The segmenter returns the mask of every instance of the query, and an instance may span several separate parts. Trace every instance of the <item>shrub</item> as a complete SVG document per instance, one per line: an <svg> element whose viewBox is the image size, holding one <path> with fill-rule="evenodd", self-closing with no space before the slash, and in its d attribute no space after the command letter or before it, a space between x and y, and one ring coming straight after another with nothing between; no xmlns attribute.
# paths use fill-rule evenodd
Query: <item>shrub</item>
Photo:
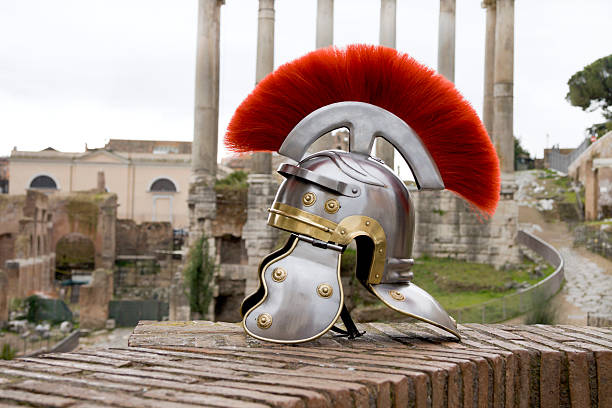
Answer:
<svg viewBox="0 0 612 408"><path fill-rule="evenodd" d="M189 251L188 262L184 271L184 280L187 291L192 313L196 313L203 317L206 314L213 296L213 292L212 283L217 267L209 254L209 248L207 236L202 236Z"/></svg>

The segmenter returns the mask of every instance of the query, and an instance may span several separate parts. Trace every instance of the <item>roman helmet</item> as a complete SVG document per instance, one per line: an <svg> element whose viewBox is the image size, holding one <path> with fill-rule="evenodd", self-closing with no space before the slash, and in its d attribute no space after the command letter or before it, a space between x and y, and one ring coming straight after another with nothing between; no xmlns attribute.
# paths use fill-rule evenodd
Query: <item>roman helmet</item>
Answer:
<svg viewBox="0 0 612 408"><path fill-rule="evenodd" d="M415 209L407 186L383 161L371 155L375 139L381 138L392 144L410 167L418 190L452 190L472 204L474 209L487 216L494 212L499 198L500 183L499 164L495 150L478 116L448 80L406 55L382 46L354 45L342 49L331 47L315 51L282 66L263 80L238 108L228 127L226 146L236 152L275 151L295 162L282 164L278 170L284 179L269 210L268 225L291 233L285 245L262 260L259 269L260 288L244 300L241 309L245 331L254 338L279 343L297 343L316 339L331 329L351 338L361 335L344 304L344 295L340 275L341 255L352 241L357 246L356 278L365 288L393 310L436 326L459 338L456 322L432 296L412 282L412 252L415 228ZM309 147L320 137L340 127L349 130L349 151L328 150L307 154ZM340 318L346 329L334 326Z"/></svg>

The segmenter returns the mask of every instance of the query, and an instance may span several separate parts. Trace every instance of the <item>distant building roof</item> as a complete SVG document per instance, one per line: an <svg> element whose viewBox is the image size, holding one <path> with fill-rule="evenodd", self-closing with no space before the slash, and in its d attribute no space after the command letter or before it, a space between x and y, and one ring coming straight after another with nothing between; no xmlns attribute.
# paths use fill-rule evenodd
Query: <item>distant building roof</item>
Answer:
<svg viewBox="0 0 612 408"><path fill-rule="evenodd" d="M104 148L111 151L117 152L134 153L171 154L191 154L191 142L175 141L138 140L120 139L110 139Z"/></svg>

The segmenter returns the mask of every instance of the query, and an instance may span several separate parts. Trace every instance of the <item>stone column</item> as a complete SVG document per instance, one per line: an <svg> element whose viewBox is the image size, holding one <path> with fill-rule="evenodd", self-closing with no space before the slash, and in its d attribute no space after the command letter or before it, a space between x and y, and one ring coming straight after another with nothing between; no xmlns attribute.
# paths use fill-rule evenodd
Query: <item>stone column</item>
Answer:
<svg viewBox="0 0 612 408"><path fill-rule="evenodd" d="M439 34L438 43L438 72L454 83L455 65L455 20L456 0L440 0Z"/></svg>
<svg viewBox="0 0 612 408"><path fill-rule="evenodd" d="M392 48L396 48L396 0L381 0L380 16L379 39L380 45ZM383 160L391 169L395 170L394 165L394 148L390 143L379 137L376 142L376 156Z"/></svg>
<svg viewBox="0 0 612 408"><path fill-rule="evenodd" d="M333 45L333 16L334 0L318 0L317 5L316 38L316 49L327 47ZM309 147L308 152L313 153L325 150L335 149L335 144L331 131L318 139Z"/></svg>
<svg viewBox="0 0 612 408"><path fill-rule="evenodd" d="M500 156L500 163L502 175L502 184L507 183L513 184L514 178L513 107L513 76L514 54L514 0L497 0L496 11L496 20L494 70L494 97L493 140L497 151Z"/></svg>
<svg viewBox="0 0 612 408"><path fill-rule="evenodd" d="M275 19L274 0L259 0L258 23L257 49L256 66L256 85L270 73L274 70L274 27ZM271 153L265 152L258 152L253 155L251 171L254 174L270 174L272 171L272 164Z"/></svg>
<svg viewBox="0 0 612 408"><path fill-rule="evenodd" d="M189 199L190 213L190 241L195 242L201 234L210 230L209 220L215 217L215 196L213 188L216 175L218 136L219 71L220 51L219 41L220 37L220 6L225 2L221 0L199 0L195 95L194 130L194 137L192 147L192 170Z"/></svg>
<svg viewBox="0 0 612 408"><path fill-rule="evenodd" d="M258 281L257 272L259 263L263 257L272 251L277 239L278 233L276 229L267 226L267 210L271 205L278 186L272 171L272 160L271 153L254 153L251 171L247 180L249 185L247 211L247 221L243 228L243 238L245 242L248 256L249 270L246 280L246 295L256 289ZM260 0L259 4L256 79L257 83L274 69L274 0Z"/></svg>
<svg viewBox="0 0 612 408"><path fill-rule="evenodd" d="M494 112L493 101L494 79L495 45L496 17L496 0L485 0L482 4L482 8L486 8L486 23L485 46L484 86L483 122L488 133L492 137L493 129L493 118Z"/></svg>
<svg viewBox="0 0 612 408"><path fill-rule="evenodd" d="M333 14L334 0L318 0L317 5L316 41L316 47L317 49L329 46L333 44Z"/></svg>

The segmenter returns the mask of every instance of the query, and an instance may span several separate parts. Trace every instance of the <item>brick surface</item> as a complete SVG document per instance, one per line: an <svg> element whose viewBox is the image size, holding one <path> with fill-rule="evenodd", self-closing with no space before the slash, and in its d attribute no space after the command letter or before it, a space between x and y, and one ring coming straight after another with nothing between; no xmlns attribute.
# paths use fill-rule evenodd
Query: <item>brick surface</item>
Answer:
<svg viewBox="0 0 612 408"><path fill-rule="evenodd" d="M568 326L520 326L471 324L460 326L462 342L450 341L447 335L424 324L395 323L391 324L376 323L359 325L367 334L355 341L326 335L314 342L293 346L264 343L245 336L239 324L196 322L141 322L130 339L129 348L85 349L67 353L0 362L0 407L27 404L34 406L89 407L113 406L126 407L176 407L199 406L226 407L397 407L565 407L612 406L612 329Z"/></svg>

